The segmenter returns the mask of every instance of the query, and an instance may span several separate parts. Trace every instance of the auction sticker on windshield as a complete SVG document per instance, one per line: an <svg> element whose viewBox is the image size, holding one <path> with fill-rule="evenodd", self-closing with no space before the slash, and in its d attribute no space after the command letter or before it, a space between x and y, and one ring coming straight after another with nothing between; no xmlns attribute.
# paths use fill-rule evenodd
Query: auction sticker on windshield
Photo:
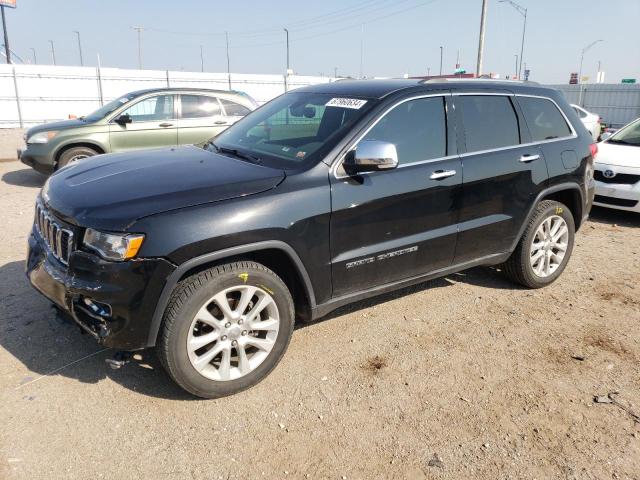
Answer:
<svg viewBox="0 0 640 480"><path fill-rule="evenodd" d="M338 107L354 109L359 109L368 102L362 99L342 98L333 98L328 102L326 103L325 107Z"/></svg>

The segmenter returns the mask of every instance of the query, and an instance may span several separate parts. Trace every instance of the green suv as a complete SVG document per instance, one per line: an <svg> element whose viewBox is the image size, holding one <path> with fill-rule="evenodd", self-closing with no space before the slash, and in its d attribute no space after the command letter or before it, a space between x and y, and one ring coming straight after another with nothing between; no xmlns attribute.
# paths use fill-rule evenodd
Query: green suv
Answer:
<svg viewBox="0 0 640 480"><path fill-rule="evenodd" d="M215 136L257 107L256 101L242 92L203 89L163 88L136 91L125 95L105 105L89 115L72 120L44 124L29 129L25 136L27 148L18 152L18 158L27 165L44 174L49 174L71 162L102 153L112 153L149 148L201 143Z"/></svg>

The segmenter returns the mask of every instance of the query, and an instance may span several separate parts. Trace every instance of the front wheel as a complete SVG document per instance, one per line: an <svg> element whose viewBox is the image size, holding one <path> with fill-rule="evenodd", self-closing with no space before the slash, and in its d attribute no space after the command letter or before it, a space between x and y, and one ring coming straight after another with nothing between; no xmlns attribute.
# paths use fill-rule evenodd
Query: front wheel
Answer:
<svg viewBox="0 0 640 480"><path fill-rule="evenodd" d="M515 250L502 267L506 276L528 288L540 288L550 284L556 280L565 268L571 255L574 243L575 227L573 216L566 206L560 202L545 200L538 204Z"/></svg>
<svg viewBox="0 0 640 480"><path fill-rule="evenodd" d="M214 267L183 280L173 293L164 316L163 325L157 350L162 364L172 379L186 391L203 398L216 398L236 393L254 385L266 377L282 358L292 335L294 323L294 309L292 297L284 282L273 272L264 266L254 262L242 261Z"/></svg>
<svg viewBox="0 0 640 480"><path fill-rule="evenodd" d="M73 147L63 152L60 156L57 163L57 169L60 169L68 165L89 157L97 155L98 153L97 151L88 147L80 146L78 147Z"/></svg>

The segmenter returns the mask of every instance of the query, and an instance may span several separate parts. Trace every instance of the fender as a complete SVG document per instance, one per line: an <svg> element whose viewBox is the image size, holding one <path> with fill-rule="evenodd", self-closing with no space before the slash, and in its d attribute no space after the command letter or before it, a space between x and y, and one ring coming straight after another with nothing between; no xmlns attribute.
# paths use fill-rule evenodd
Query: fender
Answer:
<svg viewBox="0 0 640 480"><path fill-rule="evenodd" d="M529 222L534 214L534 211L538 203L546 196L560 191L572 189L578 191L580 196L582 208L584 209L585 205L584 193L579 184L571 182L566 182L549 187L541 191L537 196L530 208L525 220L522 224L510 248L510 252L513 252L516 248ZM587 218L584 214L582 221L583 221Z"/></svg>
<svg viewBox="0 0 640 480"><path fill-rule="evenodd" d="M167 279L164 287L156 305L150 326L147 344L148 347L155 346L163 316L171 295L182 276L193 268L222 259L266 249L276 249L284 252L293 262L303 281L305 290L310 302L311 310L315 309L316 305L315 296L308 272L300 258L293 248L285 242L276 240L265 241L232 247L195 257L179 265Z"/></svg>
<svg viewBox="0 0 640 480"><path fill-rule="evenodd" d="M56 150L53 153L51 158L57 163L60 152L70 147L71 148L78 145L91 145L104 152L109 154L109 148L93 140L75 138L67 141L57 146Z"/></svg>

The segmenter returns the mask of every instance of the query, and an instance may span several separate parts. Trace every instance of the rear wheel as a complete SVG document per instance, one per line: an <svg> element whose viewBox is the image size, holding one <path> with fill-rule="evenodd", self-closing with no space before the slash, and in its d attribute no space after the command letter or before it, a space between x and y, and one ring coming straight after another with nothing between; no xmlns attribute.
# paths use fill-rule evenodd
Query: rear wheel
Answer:
<svg viewBox="0 0 640 480"><path fill-rule="evenodd" d="M546 200L539 203L523 234L514 252L503 266L503 271L510 279L529 288L540 288L550 284L558 278L566 266L571 255L574 243L575 227L573 216L566 206L559 202Z"/></svg>
<svg viewBox="0 0 640 480"><path fill-rule="evenodd" d="M158 350L161 362L173 380L188 392L203 398L216 398L232 394L253 386L267 376L282 358L292 335L294 323L294 310L292 298L286 286L276 274L264 266L254 262L236 262L215 267L185 279L176 289L171 298L165 314Z"/></svg>
<svg viewBox="0 0 640 480"><path fill-rule="evenodd" d="M69 164L98 154L97 150L87 147L82 146L78 147L73 147L63 152L60 156L57 165L57 169L63 168L65 166Z"/></svg>

